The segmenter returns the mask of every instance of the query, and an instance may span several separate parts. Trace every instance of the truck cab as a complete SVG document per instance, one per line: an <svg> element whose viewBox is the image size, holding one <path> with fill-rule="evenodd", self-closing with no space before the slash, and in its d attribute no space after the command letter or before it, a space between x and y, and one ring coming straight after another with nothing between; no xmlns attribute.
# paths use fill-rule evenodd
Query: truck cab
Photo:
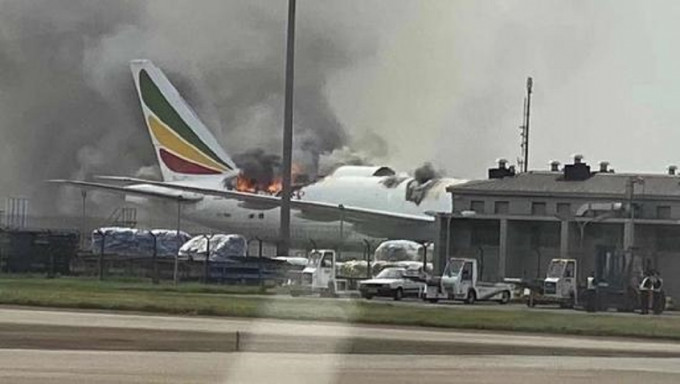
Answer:
<svg viewBox="0 0 680 384"><path fill-rule="evenodd" d="M475 259L459 258L450 258L445 267L441 277L435 278L428 281L425 299L431 302L435 302L439 300L460 300L470 304L480 300L497 301L504 304L510 301L512 288L509 284L484 282L479 279L479 274L478 261Z"/></svg>
<svg viewBox="0 0 680 384"><path fill-rule="evenodd" d="M578 295L578 291L576 278L577 274L577 264L575 259L552 259L548 267L547 274L543 284L543 294L546 299L558 302L563 306L568 306L573 307L576 303Z"/></svg>
<svg viewBox="0 0 680 384"><path fill-rule="evenodd" d="M341 278L337 275L338 265L335 251L327 249L320 249L310 251L307 265L302 271L300 281L291 288L291 295L296 296L303 294L313 294L317 293L323 295L334 296L339 293L344 293L349 291L348 279Z"/></svg>

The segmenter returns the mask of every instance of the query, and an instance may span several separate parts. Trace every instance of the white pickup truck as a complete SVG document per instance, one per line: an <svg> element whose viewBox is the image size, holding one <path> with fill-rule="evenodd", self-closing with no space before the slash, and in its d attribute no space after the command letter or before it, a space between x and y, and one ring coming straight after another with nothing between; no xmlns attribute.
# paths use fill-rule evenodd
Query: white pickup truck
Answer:
<svg viewBox="0 0 680 384"><path fill-rule="evenodd" d="M442 276L429 279L427 283L427 288L423 299L432 302L436 302L440 300L458 300L463 301L468 304L472 304L478 301L497 301L502 304L508 303L512 296L512 286L504 283L493 283L480 281L478 274L478 263L476 259L456 258L451 258L446 265Z"/></svg>

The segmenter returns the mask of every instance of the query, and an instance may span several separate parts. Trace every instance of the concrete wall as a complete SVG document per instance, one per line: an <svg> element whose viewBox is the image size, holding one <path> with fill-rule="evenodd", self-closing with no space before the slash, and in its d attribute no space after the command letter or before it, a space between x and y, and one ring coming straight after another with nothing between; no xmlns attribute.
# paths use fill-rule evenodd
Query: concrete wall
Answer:
<svg viewBox="0 0 680 384"><path fill-rule="evenodd" d="M531 215L531 207L533 202L542 202L546 203L546 216L554 216L558 215L557 206L560 203L569 203L571 208L571 214L573 215L579 207L585 204L597 202L617 202L628 203L623 194L620 198L612 199L595 199L584 197L537 197L515 196L489 195L457 195L453 195L454 212L459 212L467 210L471 210L471 205L472 201L484 201L485 214L494 214L494 206L496 201L507 201L509 204L509 215ZM633 201L638 207L636 214L636 218L649 219L657 219L657 207L662 206L666 206L670 207L671 213L670 219L675 220L680 220L680 202L666 201L658 201L646 199L637 199Z"/></svg>

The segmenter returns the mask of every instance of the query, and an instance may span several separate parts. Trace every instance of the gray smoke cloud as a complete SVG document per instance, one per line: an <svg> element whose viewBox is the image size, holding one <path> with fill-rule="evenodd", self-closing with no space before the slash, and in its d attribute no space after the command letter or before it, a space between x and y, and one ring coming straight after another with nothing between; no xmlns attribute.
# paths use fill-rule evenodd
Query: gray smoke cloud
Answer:
<svg viewBox="0 0 680 384"><path fill-rule="evenodd" d="M343 146L321 156L319 160L319 164L318 171L319 175L324 176L328 175L341 165L368 165L373 163L373 160L367 154L353 150L347 146Z"/></svg>
<svg viewBox="0 0 680 384"><path fill-rule="evenodd" d="M0 187L0 196L12 194L32 197L33 207L54 205L53 189L48 192L43 180L59 177L83 177L105 166L112 166L114 171L131 171L152 160L152 154L143 150L142 140L131 140L138 126L132 113L122 114L93 88L88 85L83 57L90 43L113 31L123 23L136 21L135 6L107 6L103 3L84 0L58 2L38 1L4 1L0 3L0 125L2 159L0 170L5 180ZM117 86L126 88L129 82Z"/></svg>
<svg viewBox="0 0 680 384"><path fill-rule="evenodd" d="M551 158L565 161L570 153L581 152L594 161L609 160L620 170L662 171L668 163L677 162L675 144L680 138L675 126L680 118L678 100L677 51L673 46L680 9L661 2L608 1L502 0L480 2L387 0L299 1L298 14L294 159L310 173L358 159L408 170L428 159L454 177L480 178L498 156L513 159L519 154L519 132L526 75L534 78L530 166L541 169ZM56 190L41 183L48 178L86 178L94 174L154 175L155 162L127 66L130 58L152 58L168 75L232 156L257 147L268 154L280 155L286 2L270 0L232 1L0 0L0 173L0 195L31 195L34 205L53 208ZM70 190L59 190L66 197L79 195Z"/></svg>
<svg viewBox="0 0 680 384"><path fill-rule="evenodd" d="M158 175L155 158L144 126L128 65L129 59L150 58L159 65L232 155L246 152L246 164L252 165L255 160L280 155L283 100L286 12L286 2L204 0L197 4L185 1L35 0L5 0L0 3L0 132L0 170L8 183L1 183L0 195L30 195L35 208L45 210L73 210L79 200L74 190L58 190L64 201L55 206L54 189L45 187L43 180L54 178L86 179L96 174ZM350 144L350 138L329 102L327 94L328 78L372 55L375 47L371 30L337 12L337 4L322 2L307 4L298 12L294 159L307 173L316 174L320 157ZM262 157L252 156L254 147Z"/></svg>
<svg viewBox="0 0 680 384"><path fill-rule="evenodd" d="M417 168L414 172L414 177L418 182L418 183L422 184L430 180L443 176L443 173L440 171L436 171L432 163L426 162L421 166Z"/></svg>

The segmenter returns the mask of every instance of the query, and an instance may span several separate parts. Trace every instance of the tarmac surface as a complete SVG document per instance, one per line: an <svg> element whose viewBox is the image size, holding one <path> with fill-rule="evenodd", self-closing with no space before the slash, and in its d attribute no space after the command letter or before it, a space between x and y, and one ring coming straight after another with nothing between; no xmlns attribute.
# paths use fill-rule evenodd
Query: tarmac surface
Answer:
<svg viewBox="0 0 680 384"><path fill-rule="evenodd" d="M416 356L324 354L208 353L135 352L8 350L0 350L0 382L23 384L50 383L259 383L303 384L346 383L398 384L405 383L490 383L527 384L553 382L558 383L677 383L680 378L680 359L555 357L551 356L438 356L420 355Z"/></svg>
<svg viewBox="0 0 680 384"><path fill-rule="evenodd" d="M63 383L86 382L109 383L340 383L465 383L534 383L550 381L562 383L599 383L680 382L680 344L660 341L459 331L410 327L388 327L334 323L283 321L278 320L167 316L85 311L42 310L0 307L0 382L23 383Z"/></svg>

